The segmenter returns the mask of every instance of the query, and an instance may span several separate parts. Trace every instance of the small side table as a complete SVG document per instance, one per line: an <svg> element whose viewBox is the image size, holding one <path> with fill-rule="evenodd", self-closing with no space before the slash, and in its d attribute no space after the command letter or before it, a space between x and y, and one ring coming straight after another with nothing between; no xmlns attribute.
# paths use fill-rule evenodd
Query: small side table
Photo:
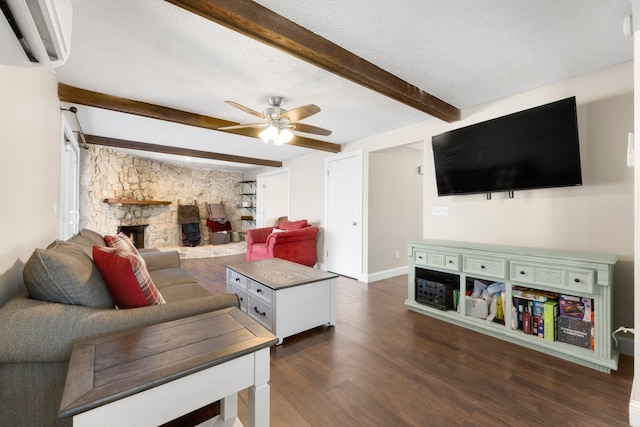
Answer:
<svg viewBox="0 0 640 427"><path fill-rule="evenodd" d="M278 339L263 327L237 308L229 308L91 340L75 345L73 349L58 418L73 417L74 426L157 426L221 399L221 412L213 425L242 425L237 418L237 392L249 387L249 426L269 427L270 406L269 367L270 356L269 349Z"/></svg>

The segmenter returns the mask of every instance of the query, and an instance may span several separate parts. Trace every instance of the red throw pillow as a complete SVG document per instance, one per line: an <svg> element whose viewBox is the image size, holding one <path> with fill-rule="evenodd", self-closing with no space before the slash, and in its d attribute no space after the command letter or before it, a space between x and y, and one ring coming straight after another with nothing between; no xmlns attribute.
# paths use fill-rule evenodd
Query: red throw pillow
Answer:
<svg viewBox="0 0 640 427"><path fill-rule="evenodd" d="M292 221L284 220L280 220L278 229L279 228L283 230L295 230L304 228L309 226L309 225L306 219L302 219L304 220Z"/></svg>
<svg viewBox="0 0 640 427"><path fill-rule="evenodd" d="M113 248L94 246L93 251L94 262L104 279L115 303L120 309L142 307L153 305L164 304L165 301L153 282L144 263L139 256L125 250Z"/></svg>

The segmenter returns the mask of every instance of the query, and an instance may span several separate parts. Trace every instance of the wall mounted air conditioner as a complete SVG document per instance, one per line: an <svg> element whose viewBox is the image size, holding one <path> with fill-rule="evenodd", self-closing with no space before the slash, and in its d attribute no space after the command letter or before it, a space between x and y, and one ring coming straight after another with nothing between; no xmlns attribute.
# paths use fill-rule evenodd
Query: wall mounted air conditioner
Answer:
<svg viewBox="0 0 640 427"><path fill-rule="evenodd" d="M70 49L72 21L72 13L71 0L0 0L0 8L2 12L0 16L0 65L27 66L34 66L39 65L56 67L61 65L67 60Z"/></svg>

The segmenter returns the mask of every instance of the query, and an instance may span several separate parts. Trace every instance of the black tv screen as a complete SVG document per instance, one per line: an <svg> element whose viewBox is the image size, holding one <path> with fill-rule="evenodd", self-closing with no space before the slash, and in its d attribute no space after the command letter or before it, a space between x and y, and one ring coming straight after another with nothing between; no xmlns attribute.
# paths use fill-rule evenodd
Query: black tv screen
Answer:
<svg viewBox="0 0 640 427"><path fill-rule="evenodd" d="M569 98L433 136L432 140L438 196L501 192L510 192L518 190L582 185L576 105L575 97Z"/></svg>

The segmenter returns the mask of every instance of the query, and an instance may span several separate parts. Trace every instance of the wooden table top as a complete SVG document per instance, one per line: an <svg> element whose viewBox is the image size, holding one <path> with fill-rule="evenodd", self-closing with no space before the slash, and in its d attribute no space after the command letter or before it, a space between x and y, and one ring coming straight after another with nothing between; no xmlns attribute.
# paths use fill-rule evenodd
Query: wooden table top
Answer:
<svg viewBox="0 0 640 427"><path fill-rule="evenodd" d="M229 308L86 341L75 345L73 349L58 418L66 418L191 374L273 345L277 342L277 338L238 308Z"/></svg>
<svg viewBox="0 0 640 427"><path fill-rule="evenodd" d="M227 265L228 268L238 273L254 280L272 289L276 290L311 283L339 277L336 274L323 271L289 261L277 258Z"/></svg>

